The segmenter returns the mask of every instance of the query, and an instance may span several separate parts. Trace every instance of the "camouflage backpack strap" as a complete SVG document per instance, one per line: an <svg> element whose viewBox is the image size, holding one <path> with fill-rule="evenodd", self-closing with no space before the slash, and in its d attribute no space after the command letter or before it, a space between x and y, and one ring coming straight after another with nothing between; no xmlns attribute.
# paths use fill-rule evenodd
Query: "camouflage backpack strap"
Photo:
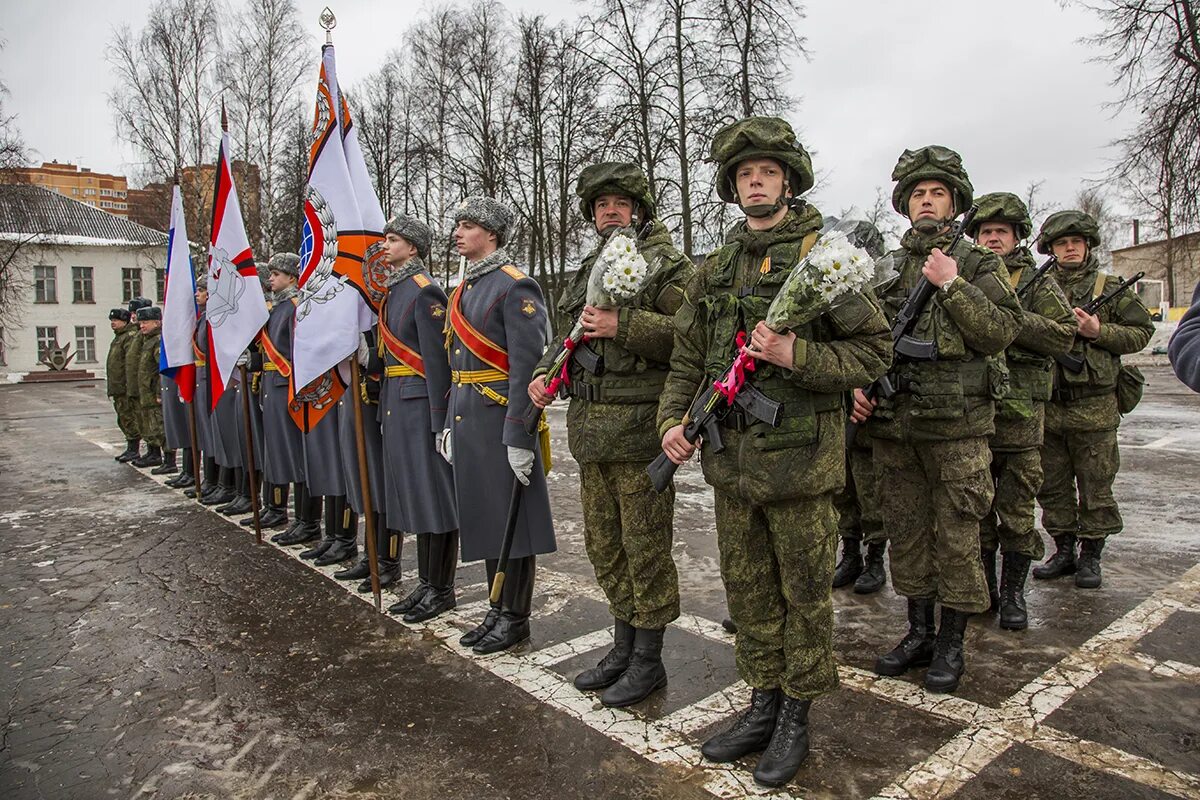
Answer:
<svg viewBox="0 0 1200 800"><path fill-rule="evenodd" d="M1009 273L1009 279L1010 287L1015 291L1019 284L1024 268L1020 267Z"/></svg>
<svg viewBox="0 0 1200 800"><path fill-rule="evenodd" d="M1104 273L1098 271L1092 295L1092 299L1096 299L1102 295L1104 291L1108 276Z"/></svg>

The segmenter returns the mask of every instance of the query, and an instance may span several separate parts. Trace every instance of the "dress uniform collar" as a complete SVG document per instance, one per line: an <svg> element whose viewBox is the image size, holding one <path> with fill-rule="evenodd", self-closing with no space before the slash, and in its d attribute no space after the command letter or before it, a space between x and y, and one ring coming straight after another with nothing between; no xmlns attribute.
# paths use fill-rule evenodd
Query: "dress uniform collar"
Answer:
<svg viewBox="0 0 1200 800"><path fill-rule="evenodd" d="M475 279L481 277L501 267L511 264L512 260L505 248L503 246L480 260L469 264L465 274L468 279Z"/></svg>
<svg viewBox="0 0 1200 800"><path fill-rule="evenodd" d="M385 282L385 286L389 288L413 276L426 270L426 266L423 260L419 256L415 256L410 259L402 266L390 272Z"/></svg>

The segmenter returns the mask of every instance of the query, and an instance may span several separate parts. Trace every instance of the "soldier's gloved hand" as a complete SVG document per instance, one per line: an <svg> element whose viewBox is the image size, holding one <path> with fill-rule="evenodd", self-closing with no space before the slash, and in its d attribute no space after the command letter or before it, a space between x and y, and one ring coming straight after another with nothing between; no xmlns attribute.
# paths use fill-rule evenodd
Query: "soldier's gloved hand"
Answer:
<svg viewBox="0 0 1200 800"><path fill-rule="evenodd" d="M453 464L453 459L451 435L451 430L447 427L436 437L436 448L438 452L449 464Z"/></svg>
<svg viewBox="0 0 1200 800"><path fill-rule="evenodd" d="M509 464L517 479L525 486L529 486L534 459L534 451L512 446L508 446L507 451Z"/></svg>
<svg viewBox="0 0 1200 800"><path fill-rule="evenodd" d="M367 343L366 338L362 333L360 333L356 358L360 366L367 367L370 357L370 348Z"/></svg>

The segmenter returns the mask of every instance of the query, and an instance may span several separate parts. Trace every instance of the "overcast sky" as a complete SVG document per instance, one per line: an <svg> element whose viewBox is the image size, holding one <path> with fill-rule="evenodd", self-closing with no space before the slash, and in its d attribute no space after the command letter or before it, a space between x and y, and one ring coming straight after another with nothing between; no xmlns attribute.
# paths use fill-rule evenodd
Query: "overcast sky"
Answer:
<svg viewBox="0 0 1200 800"><path fill-rule="evenodd" d="M1053 0L1007 0L997 3L890 0L810 0L802 27L812 59L785 54L801 104L792 117L824 180L814 199L828 214L853 204L871 206L878 185L890 192L890 171L902 149L938 142L960 151L977 192L1008 190L1020 194L1031 180L1045 180L1045 199L1069 205L1083 180L1101 177L1114 154L1107 144L1125 132L1129 118L1114 118L1104 105L1116 98L1108 66L1088 61L1092 54L1078 39L1098 29L1093 14L1075 6L1063 8ZM114 28L126 24L139 28L147 3L134 0L5 0L0 35L7 43L0 55L0 77L11 92L6 104L39 159L72 161L99 171L126 173L135 154L117 141L107 99L114 82L104 54ZM340 79L350 85L376 68L387 50L400 44L403 31L420 4L414 0L343 0L331 4L339 19L335 35ZM505 0L510 11L544 13L553 20L580 13L588 4L561 0ZM314 34L313 81L318 67L318 14L328 0L297 0Z"/></svg>

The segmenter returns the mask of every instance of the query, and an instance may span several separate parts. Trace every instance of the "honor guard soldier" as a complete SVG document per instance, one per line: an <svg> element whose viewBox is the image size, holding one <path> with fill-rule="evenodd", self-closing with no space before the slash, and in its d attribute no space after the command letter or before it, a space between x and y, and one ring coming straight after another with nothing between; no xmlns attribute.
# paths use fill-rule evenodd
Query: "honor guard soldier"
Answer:
<svg viewBox="0 0 1200 800"><path fill-rule="evenodd" d="M1097 222L1082 211L1059 211L1045 220L1037 238L1038 252L1057 257L1057 267L1051 272L1067 296L1080 327L1070 354L1076 361L1060 357L1054 371L1054 389L1046 410L1045 434L1040 456L1044 478L1037 500L1043 509L1042 524L1055 541L1056 551L1045 564L1033 569L1034 578L1047 579L1074 573L1077 588L1098 588L1101 584L1101 553L1108 536L1121 532L1124 524L1111 488L1120 465L1117 436L1121 415L1130 412L1141 397L1142 373L1121 364L1121 356L1136 353L1146 347L1154 331L1149 313L1134 291L1124 291L1092 314L1081 307L1115 290L1121 279L1101 273L1095 250L1101 244Z"/></svg>
<svg viewBox="0 0 1200 800"><path fill-rule="evenodd" d="M128 462L139 455L140 437L136 420L136 404L130 400L128 384L136 380L135 376L126 374L126 359L128 347L133 343L139 332L136 323L131 323L131 314L128 309L122 307L109 310L110 326L114 333L106 361L106 391L113 403L118 426L126 440L126 450L114 457L119 462Z"/></svg>
<svg viewBox="0 0 1200 800"><path fill-rule="evenodd" d="M128 463L140 468L162 465L163 419L161 406L159 362L161 349L161 309L151 306L138 308L137 315L141 338L138 354L137 391L139 402L139 419L138 426L147 445L147 451L144 455Z"/></svg>
<svg viewBox="0 0 1200 800"><path fill-rule="evenodd" d="M697 448L683 436L683 421L698 393L718 380L738 352L739 332L750 332L747 353L757 359L752 385L783 407L777 428L733 410L719 422L725 447L719 453L706 441L701 464L706 482L713 486L721 572L736 633L735 657L739 675L753 689L750 707L731 726L706 741L700 751L711 761L730 762L762 750L754 774L755 782L776 788L790 782L809 753L808 712L812 700L838 687L833 645L832 575L837 544L837 519L832 501L845 482L845 392L882 374L890 362L888 328L880 308L865 294L853 293L840 306L785 334L775 333L762 322L786 278L816 242L823 223L819 210L799 199L815 182L810 158L786 120L751 116L719 130L713 139L711 157L717 163L716 190L723 201L737 204L746 216L728 232L724 245L709 255L687 287L683 303L675 317L675 343L658 414L663 450L676 465L688 460Z"/></svg>
<svg viewBox="0 0 1200 800"><path fill-rule="evenodd" d="M463 561L484 560L490 584L498 567L510 504L518 508L501 599L489 611L482 623L459 640L479 654L500 652L529 638L536 555L553 552L556 547L543 464L547 454L540 452L538 437L525 432L524 417L531 406L527 385L548 341L547 314L540 286L516 266L504 247L513 224L513 212L506 206L486 196L465 199L454 212L457 251L468 261L464 278L448 302L448 345L452 384L440 451L453 467Z"/></svg>
<svg viewBox="0 0 1200 800"><path fill-rule="evenodd" d="M379 314L378 349L382 373L378 411L382 430L384 490L377 498L391 530L380 530L380 579L393 584L399 577L400 531L415 532L417 544L418 584L405 598L387 609L411 624L428 620L456 606L454 583L459 550L458 525L451 468L437 452L436 440L445 427L451 373L445 352L446 295L425 266L432 242L432 230L420 221L400 213L386 223L384 257L391 268ZM366 577L365 571L352 577Z"/></svg>
<svg viewBox="0 0 1200 800"><path fill-rule="evenodd" d="M214 454L214 439L208 373L209 328L206 315L207 297L207 273L202 270L196 277L196 289L195 298L199 311L193 344L196 384L193 397L196 425L197 441L202 452L202 482L200 488L200 499L220 491L218 466ZM196 497L193 486L182 484L185 496Z"/></svg>
<svg viewBox="0 0 1200 800"><path fill-rule="evenodd" d="M679 615L678 577L672 557L674 486L655 493L645 467L662 451L653 420L666 378L673 341L673 317L682 302L683 288L694 272L691 262L675 248L664 224L658 218L646 176L638 166L627 163L602 163L584 168L576 185L580 211L600 235L596 247L584 257L574 279L561 297L558 310L569 326L555 338L563 341L580 319L587 339L576 347L594 358L571 358L566 386L571 399L567 417L569 447L579 466L586 550L614 618L614 645L596 667L581 672L573 682L578 690L604 690L602 704L621 708L641 701L668 682L661 656L665 627ZM613 232L632 228L638 251L653 272L637 295L619 308L595 308L587 302L587 288L595 262ZM544 408L553 398L546 392L546 378L557 350L551 348L538 366L528 392L535 405Z"/></svg>
<svg viewBox="0 0 1200 800"><path fill-rule="evenodd" d="M1005 352L1010 381L1007 396L996 403L995 432L990 439L991 471L995 493L991 509L982 522L980 532L981 553L992 611L999 611L1001 628L1018 630L1028 626L1024 589L1031 561L1044 557L1044 545L1034 523L1035 494L1043 481L1039 450L1043 440L1044 406L1051 396L1054 357L1070 350L1078 326L1065 297L1053 278L1039 273L1033 254L1022 243L1032 235L1032 223L1025 203L1014 194L1002 192L985 195L977 199L978 212L965 234L1002 258L1022 308L1021 326L1016 338ZM1001 573L997 581L996 553L998 546L1002 554Z"/></svg>
<svg viewBox="0 0 1200 800"><path fill-rule="evenodd" d="M974 192L958 153L937 145L904 151L894 171L893 207L912 222L895 256L901 274L877 291L890 318L895 316L922 278L936 289L917 316L911 336L928 344L934 359L898 361L892 374L895 393L873 405L860 389L855 391L854 421L870 418L880 512L889 527L891 573L894 590L907 599L909 630L900 643L875 663L876 674L898 676L915 667L928 665L923 684L931 692L954 692L965 669L963 637L969 615L986 611L990 603L979 555L979 526L990 508L993 494L988 438L994 431L995 401L1004 395L1008 383L1002 355L1019 330L1022 312L999 255L959 239L950 252L943 252L955 241L954 219L970 208ZM941 602L941 627L935 630L935 606Z"/></svg>

